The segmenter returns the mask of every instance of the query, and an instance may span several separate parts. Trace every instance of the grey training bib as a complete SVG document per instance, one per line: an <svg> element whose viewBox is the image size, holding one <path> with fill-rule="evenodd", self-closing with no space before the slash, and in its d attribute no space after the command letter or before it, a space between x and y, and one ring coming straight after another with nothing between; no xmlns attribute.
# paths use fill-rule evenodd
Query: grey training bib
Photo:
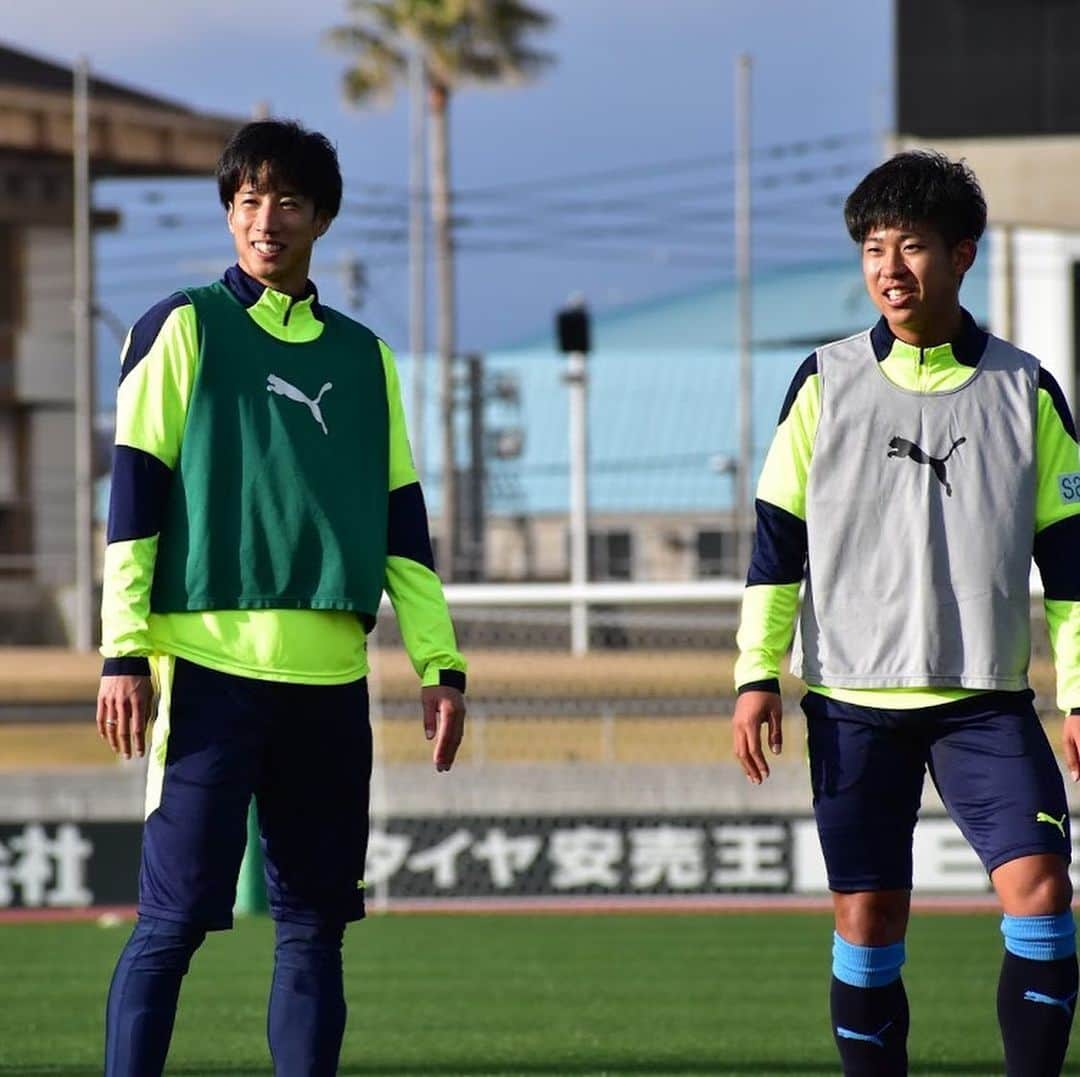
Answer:
<svg viewBox="0 0 1080 1077"><path fill-rule="evenodd" d="M822 407L807 484L808 571L799 625L793 649L792 671L811 685L856 688L928 686L1007 690L1026 689L1030 646L1029 581L1035 516L1038 361L992 335L973 376L956 390L929 394L906 390L890 382L879 366L868 332L818 349Z"/></svg>

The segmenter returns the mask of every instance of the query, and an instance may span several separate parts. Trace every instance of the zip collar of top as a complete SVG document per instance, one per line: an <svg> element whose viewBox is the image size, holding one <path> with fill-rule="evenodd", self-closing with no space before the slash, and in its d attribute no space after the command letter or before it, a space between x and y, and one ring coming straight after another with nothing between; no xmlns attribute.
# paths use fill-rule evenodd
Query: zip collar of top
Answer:
<svg viewBox="0 0 1080 1077"><path fill-rule="evenodd" d="M222 282L258 325L273 337L288 343L304 343L318 338L324 329L324 316L315 285L311 281L307 282L304 296L297 298L275 290L254 279L237 265L233 265L223 275Z"/></svg>
<svg viewBox="0 0 1080 1077"><path fill-rule="evenodd" d="M979 327L967 311L963 311L963 326L952 341L928 347L920 347L903 342L891 332L885 319L881 318L871 331L871 343L882 371L890 381L907 390L930 393L954 390L967 381L974 373L986 347L989 335Z"/></svg>
<svg viewBox="0 0 1080 1077"><path fill-rule="evenodd" d="M979 327L970 313L962 309L963 324L957 336L946 344L921 349L898 340L890 329L885 318L881 317L871 331L871 341L875 354L880 362L884 360L894 351L895 344L910 349L913 355L922 352L925 360L943 348L949 347L956 362L966 366L974 367L978 365L986 346L988 334Z"/></svg>

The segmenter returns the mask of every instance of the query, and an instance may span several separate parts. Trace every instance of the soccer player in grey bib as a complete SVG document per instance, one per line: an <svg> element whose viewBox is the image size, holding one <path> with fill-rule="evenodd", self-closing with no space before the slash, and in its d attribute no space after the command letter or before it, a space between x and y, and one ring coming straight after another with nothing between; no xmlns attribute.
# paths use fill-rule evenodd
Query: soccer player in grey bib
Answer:
<svg viewBox="0 0 1080 1077"><path fill-rule="evenodd" d="M835 909L831 1001L833 1032L845 1075L895 1075L907 1073L908 1007L901 976L912 883L912 837L927 770L950 814L980 857L1001 903L1004 955L998 990L998 1009L1008 1077L1056 1077L1063 1065L1077 992L1077 961L1068 866L1071 848L1064 782L1032 702L1027 676L1030 653L1029 580L1032 555L1040 570L1064 724L1064 756L1074 781L1080 777L1080 471L1075 427L1062 391L1036 358L981 329L961 306L959 292L986 224L986 202L971 170L936 153L898 153L863 179L844 206L849 235L860 246L865 285L882 318L867 332L818 348L799 368L789 390L757 490L757 530L738 636L734 749L750 782L761 783L770 774L760 739L763 726L773 754L782 749L779 661L791 646L791 670L804 680L813 801Z"/></svg>

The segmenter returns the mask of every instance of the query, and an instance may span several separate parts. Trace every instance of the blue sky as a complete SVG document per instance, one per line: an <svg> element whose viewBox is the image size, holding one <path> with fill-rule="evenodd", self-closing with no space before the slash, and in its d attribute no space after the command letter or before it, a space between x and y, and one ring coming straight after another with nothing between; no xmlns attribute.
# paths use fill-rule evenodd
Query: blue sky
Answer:
<svg viewBox="0 0 1080 1077"><path fill-rule="evenodd" d="M734 59L744 50L754 57L754 143L790 148L786 156L760 158L754 169L772 185L760 189L755 257L761 265L820 259L846 250L836 200L879 155L874 136L889 124L892 51L889 0L548 0L557 24L541 43L558 57L556 67L531 86L504 90L467 90L455 98L452 115L453 174L481 245L517 244L515 251L462 254L459 273L460 348L488 350L542 330L569 292L581 291L601 310L689 290L730 274L729 193ZM338 87L345 58L320 44L321 32L344 17L342 0L265 1L247 10L209 0L146 5L145 0L98 0L91 7L46 0L32 5L8 5L0 20L0 39L63 61L83 51L102 75L209 110L246 115L259 100L328 133L338 146L350 196L370 207L369 184L400 190L407 180L407 124L403 98L387 108L357 110L342 105ZM125 230L100 240L99 294L118 322L128 323L164 293L212 275L232 257L209 183L99 185L98 202L125 210ZM406 270L399 249L364 241L372 218L343 214L315 261L316 280L331 303L344 303L338 268L346 254L366 261L372 287L358 316L404 350L408 306ZM580 236L583 219L558 207L567 200L592 203L631 198L638 206L627 218L598 213L586 219L610 238L586 242ZM603 171L608 177L581 182L564 178ZM660 175L640 175L646 166L659 166Z"/></svg>

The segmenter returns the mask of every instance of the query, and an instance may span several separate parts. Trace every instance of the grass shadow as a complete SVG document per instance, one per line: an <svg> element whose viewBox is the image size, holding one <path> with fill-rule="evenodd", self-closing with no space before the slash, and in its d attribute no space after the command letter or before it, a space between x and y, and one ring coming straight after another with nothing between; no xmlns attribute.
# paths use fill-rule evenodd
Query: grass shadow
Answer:
<svg viewBox="0 0 1080 1077"><path fill-rule="evenodd" d="M673 1066L670 1060L641 1059L630 1063L621 1062L614 1066L595 1062L560 1062L556 1066L527 1063L511 1069L485 1061L435 1062L422 1065L376 1063L371 1066L348 1065L340 1071L340 1077L574 1077L698 1077L785 1077L799 1075L836 1075L836 1062L746 1060L726 1059L718 1066L716 1061L690 1061ZM983 1077L1001 1070L1001 1061L995 1058L930 1064L914 1062L910 1070L912 1077ZM256 1066L246 1064L209 1069L204 1064L184 1064L169 1067L167 1072L174 1077L269 1077L270 1069L268 1063ZM100 1066L62 1065L38 1067L0 1065L0 1077L100 1077Z"/></svg>
<svg viewBox="0 0 1080 1077"><path fill-rule="evenodd" d="M347 1065L340 1070L339 1077L600 1077L701 1077L795 1077L799 1075L836 1077L836 1061L746 1060L696 1060L673 1064L671 1059L646 1059L605 1063L601 1060L562 1061L551 1064L530 1063L516 1064L511 1068L485 1060L429 1063L421 1065L378 1062L368 1066ZM913 1077L984 1077L1002 1070L1000 1059L972 1059L935 1064L913 1062L909 1072ZM178 1077L268 1077L269 1068L244 1066L211 1070L199 1066L169 1067L169 1073ZM41 1075L30 1073L25 1077L53 1077L58 1071L42 1071ZM83 1077L87 1070L65 1072L62 1077Z"/></svg>

